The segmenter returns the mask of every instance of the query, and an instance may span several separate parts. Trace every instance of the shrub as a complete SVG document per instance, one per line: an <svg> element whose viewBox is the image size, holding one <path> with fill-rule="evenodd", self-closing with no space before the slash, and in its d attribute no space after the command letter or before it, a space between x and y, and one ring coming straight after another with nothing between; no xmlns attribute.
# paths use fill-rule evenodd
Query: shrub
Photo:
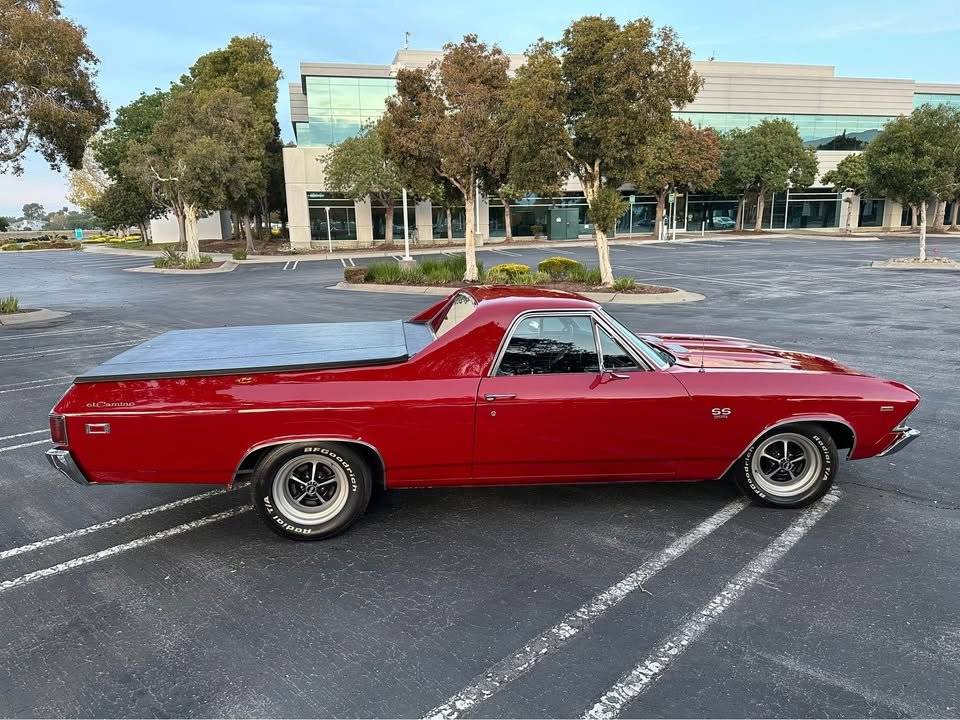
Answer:
<svg viewBox="0 0 960 720"><path fill-rule="evenodd" d="M553 279L551 275L546 272L538 271L532 275L532 284L537 285L542 285L549 284Z"/></svg>
<svg viewBox="0 0 960 720"><path fill-rule="evenodd" d="M539 237L543 233L544 227L543 225L532 225L530 229L535 237Z"/></svg>
<svg viewBox="0 0 960 720"><path fill-rule="evenodd" d="M400 284L403 280L403 272L398 263L392 262L380 262L376 263L372 263L367 270L365 281L380 284Z"/></svg>
<svg viewBox="0 0 960 720"><path fill-rule="evenodd" d="M366 267L348 267L344 269L344 280L349 283L362 283L365 281L368 270Z"/></svg>
<svg viewBox="0 0 960 720"><path fill-rule="evenodd" d="M11 295L6 297L0 298L0 314L9 314L19 312L19 301L17 297Z"/></svg>
<svg viewBox="0 0 960 720"><path fill-rule="evenodd" d="M20 249L19 243L15 242L4 243L0 248L0 251L15 251Z"/></svg>
<svg viewBox="0 0 960 720"><path fill-rule="evenodd" d="M40 248L42 246L37 242L27 242L20 245L20 250L35 250Z"/></svg>
<svg viewBox="0 0 960 720"><path fill-rule="evenodd" d="M247 253L245 249L235 249L232 253L233 260L240 261L247 259Z"/></svg>
<svg viewBox="0 0 960 720"><path fill-rule="evenodd" d="M571 258L565 257L551 257L540 262L537 267L539 271L548 274L553 280L568 280L571 272L575 272L579 270L585 270L584 265L580 262Z"/></svg>
<svg viewBox="0 0 960 720"><path fill-rule="evenodd" d="M569 274L567 279L572 282L576 282L591 285L598 285L602 282L599 268L594 267L588 268L582 265L578 268L573 268Z"/></svg>
<svg viewBox="0 0 960 720"><path fill-rule="evenodd" d="M635 278L631 277L619 277L615 279L613 288L620 292L628 292L634 290L636 286Z"/></svg>
<svg viewBox="0 0 960 720"><path fill-rule="evenodd" d="M199 263L202 265L207 264L211 264L213 261L211 256L207 255L200 255Z"/></svg>
<svg viewBox="0 0 960 720"><path fill-rule="evenodd" d="M528 280L531 275L531 268L525 264L517 263L504 263L493 266L486 274L487 281L494 284L521 284L523 280Z"/></svg>

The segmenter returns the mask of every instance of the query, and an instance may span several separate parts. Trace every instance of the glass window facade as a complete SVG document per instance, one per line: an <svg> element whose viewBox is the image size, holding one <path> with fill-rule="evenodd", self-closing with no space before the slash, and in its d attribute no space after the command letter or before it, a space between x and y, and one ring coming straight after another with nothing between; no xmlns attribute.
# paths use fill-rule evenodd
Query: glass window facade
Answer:
<svg viewBox="0 0 960 720"><path fill-rule="evenodd" d="M371 213L373 229L373 239L378 240L386 240L386 212L383 206L376 203L371 203ZM393 242L403 242L404 223L402 203L398 201L394 206L393 215ZM407 210L408 218L408 225L411 241L416 240L416 202L408 196Z"/></svg>
<svg viewBox="0 0 960 720"><path fill-rule="evenodd" d="M818 115L798 114L740 113L721 113L674 111L673 115L679 119L686 120L698 127L709 127L719 132L723 132L735 129L747 129L769 119L785 119L795 124L804 143L809 147L820 150L855 150L860 149L877 135L885 123L895 118L888 116Z"/></svg>
<svg viewBox="0 0 960 720"><path fill-rule="evenodd" d="M447 209L436 206L432 206L432 232L434 241L442 241L447 239ZM452 236L454 239L461 238L465 238L466 230L466 222L465 207L460 206L451 208L451 214Z"/></svg>
<svg viewBox="0 0 960 720"><path fill-rule="evenodd" d="M914 107L916 108L926 104L933 105L937 105L944 104L949 106L960 107L960 94L945 94L923 93L914 93Z"/></svg>
<svg viewBox="0 0 960 720"><path fill-rule="evenodd" d="M736 226L736 221L740 206L740 199L736 197L701 195L691 195L688 199L686 208L687 212L687 222L686 229L692 231L703 229L708 230L733 230Z"/></svg>
<svg viewBox="0 0 960 720"><path fill-rule="evenodd" d="M583 235L591 235L594 230L587 217L587 203L582 193L568 192L562 196L549 198L530 195L511 204L511 225L512 235L516 237L535 236L537 228L551 239L573 239ZM489 202L489 231L491 237L505 237L505 215L502 203L499 199L491 198Z"/></svg>
<svg viewBox="0 0 960 720"><path fill-rule="evenodd" d="M304 78L305 91L307 99L308 122L295 122L295 131L298 145L305 146L332 145L357 134L363 127L376 121L385 112L385 100L395 92L395 80L390 78L333 77L308 76Z"/></svg>
<svg viewBox="0 0 960 720"><path fill-rule="evenodd" d="M863 227L879 227L883 225L884 210L885 204L884 199L860 198L858 226Z"/></svg>
<svg viewBox="0 0 960 720"><path fill-rule="evenodd" d="M307 196L310 221L311 241L320 245L330 243L335 246L339 242L357 240L357 232L355 206L352 200L334 197L322 192L308 192Z"/></svg>

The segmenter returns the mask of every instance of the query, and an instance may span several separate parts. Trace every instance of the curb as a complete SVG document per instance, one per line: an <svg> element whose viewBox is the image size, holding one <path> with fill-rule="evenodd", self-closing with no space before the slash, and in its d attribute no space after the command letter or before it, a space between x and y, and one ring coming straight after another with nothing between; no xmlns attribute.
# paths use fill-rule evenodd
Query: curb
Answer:
<svg viewBox="0 0 960 720"><path fill-rule="evenodd" d="M188 275L213 274L229 272L235 270L238 266L237 261L227 260L218 268L206 269L198 269L192 270L172 268L157 268L149 266L129 268L125 268L124 271L129 272Z"/></svg>
<svg viewBox="0 0 960 720"><path fill-rule="evenodd" d="M704 295L680 289L674 287L674 292L647 294L615 293L601 293L583 292L578 294L600 303L609 304L627 304L634 305L657 304L672 304L701 301L705 299ZM379 284L360 284L341 282L327 289L390 294L402 294L436 296L446 296L455 292L456 288L425 286L391 285Z"/></svg>
<svg viewBox="0 0 960 720"><path fill-rule="evenodd" d="M876 260L871 263L870 269L897 270L915 270L954 271L960 271L960 262L955 262L951 264L930 262L928 263L905 263L901 262L895 263L888 260Z"/></svg>
<svg viewBox="0 0 960 720"><path fill-rule="evenodd" d="M60 311L54 311L46 309L35 310L10 314L0 315L0 326L9 326L57 319L69 316L70 312Z"/></svg>

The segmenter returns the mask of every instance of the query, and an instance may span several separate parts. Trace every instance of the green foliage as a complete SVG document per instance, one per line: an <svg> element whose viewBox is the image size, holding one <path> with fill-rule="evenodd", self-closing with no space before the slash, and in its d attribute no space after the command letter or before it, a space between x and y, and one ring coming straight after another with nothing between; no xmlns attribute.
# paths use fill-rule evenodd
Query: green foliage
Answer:
<svg viewBox="0 0 960 720"><path fill-rule="evenodd" d="M653 135L638 156L635 166L628 175L628 180L634 184L639 191L653 193L661 196L671 190L703 190L713 185L719 176L720 142L715 132L710 128L698 129L688 122L674 119L665 129Z"/></svg>
<svg viewBox="0 0 960 720"><path fill-rule="evenodd" d="M41 221L45 219L47 214L42 204L38 203L27 203L22 206L22 214L24 219L30 221Z"/></svg>
<svg viewBox="0 0 960 720"><path fill-rule="evenodd" d="M12 295L0 298L0 314L10 314L18 312L20 308L19 303L19 299L16 297Z"/></svg>
<svg viewBox="0 0 960 720"><path fill-rule="evenodd" d="M0 216L0 232L5 232L8 230L11 223L10 218L4 216Z"/></svg>
<svg viewBox="0 0 960 720"><path fill-rule="evenodd" d="M14 251L19 250L19 243L15 242L11 242L0 245L0 251Z"/></svg>
<svg viewBox="0 0 960 720"><path fill-rule="evenodd" d="M180 267L183 263L183 255L178 250L175 245L171 244L163 247L160 257L154 259L153 264L157 268Z"/></svg>
<svg viewBox="0 0 960 720"><path fill-rule="evenodd" d="M245 249L235 249L232 253L233 260L240 261L247 259L247 253Z"/></svg>
<svg viewBox="0 0 960 720"><path fill-rule="evenodd" d="M403 270L396 262L385 262L373 263L366 269L365 278L367 282L386 284L416 284L443 285L461 280L465 271L466 261L464 257L459 255L444 258L440 260L426 260L410 270ZM478 267L481 277L483 273L482 263ZM345 271L345 279L352 282L349 278Z"/></svg>
<svg viewBox="0 0 960 720"><path fill-rule="evenodd" d="M99 61L86 44L85 29L60 15L60 3L47 0L5 0L0 6L0 153L0 172L9 171L18 176L23 172L22 157L31 148L44 157L54 170L65 164L72 168L80 168L87 141L108 119L108 111L94 84L95 66Z"/></svg>
<svg viewBox="0 0 960 720"><path fill-rule="evenodd" d="M19 250L36 250L41 248L40 243L36 242L26 242L19 245Z"/></svg>
<svg viewBox="0 0 960 720"><path fill-rule="evenodd" d="M817 165L815 151L805 147L795 125L786 119L764 120L746 131L734 130L727 134L723 147L721 170L724 186L734 191L763 193L785 191L788 186L808 187L816 177Z"/></svg>
<svg viewBox="0 0 960 720"><path fill-rule="evenodd" d="M836 168L825 173L822 178L823 182L832 186L836 192L841 193L850 190L859 195L867 192L867 179L865 159L863 153L854 153L844 157L838 164Z"/></svg>
<svg viewBox="0 0 960 720"><path fill-rule="evenodd" d="M547 273L549 277L555 280L566 280L573 273L585 270L583 264L578 261L568 257L557 256L541 261L537 266L539 271Z"/></svg>
<svg viewBox="0 0 960 720"><path fill-rule="evenodd" d="M109 185L90 206L92 212L100 219L103 228L110 230L148 224L152 218L160 217L164 209L156 202L144 183L133 181L121 175L118 180Z"/></svg>
<svg viewBox="0 0 960 720"><path fill-rule="evenodd" d="M616 278L613 285L614 289L619 292L629 292L634 290L636 286L635 278L626 276Z"/></svg>
<svg viewBox="0 0 960 720"><path fill-rule="evenodd" d="M587 216L603 233L608 234L614 230L619 219L629 209L629 204L625 201L617 190L608 186L602 186L590 201Z"/></svg>
<svg viewBox="0 0 960 720"><path fill-rule="evenodd" d="M344 268L344 280L349 283L364 283L368 272L368 268L360 266L356 267L348 267Z"/></svg>
<svg viewBox="0 0 960 720"><path fill-rule="evenodd" d="M382 205L393 203L400 194L403 187L397 166L385 156L383 140L376 126L364 128L360 135L349 138L334 146L323 160L326 184L330 190L350 199L362 199L368 195L373 196Z"/></svg>
<svg viewBox="0 0 960 720"><path fill-rule="evenodd" d="M131 144L145 142L149 137L155 125L163 115L164 108L170 97L170 91L157 90L151 94L143 93L136 99L117 109L113 124L93 140L92 147L95 161L112 180L117 181L124 177L123 166L127 159L128 150Z"/></svg>
<svg viewBox="0 0 960 720"><path fill-rule="evenodd" d="M549 273L540 271L536 271L538 272L533 273L531 278L534 285L544 285L548 284L554 280Z"/></svg>
<svg viewBox="0 0 960 720"><path fill-rule="evenodd" d="M602 277L600 269L596 267L589 267L582 266L571 271L567 279L571 282L581 283L593 286L602 284Z"/></svg>
<svg viewBox="0 0 960 720"><path fill-rule="evenodd" d="M503 263L494 266L489 269L486 274L486 281L492 284L526 284L520 282L531 277L531 268L527 265L519 263Z"/></svg>

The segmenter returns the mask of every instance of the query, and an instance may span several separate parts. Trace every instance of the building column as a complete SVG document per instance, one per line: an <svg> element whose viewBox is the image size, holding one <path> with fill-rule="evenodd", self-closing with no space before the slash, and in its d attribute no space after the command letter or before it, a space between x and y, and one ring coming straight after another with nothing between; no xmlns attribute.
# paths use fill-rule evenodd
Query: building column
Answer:
<svg viewBox="0 0 960 720"><path fill-rule="evenodd" d="M841 208L839 222L839 228L844 231L848 226L848 217L852 215L849 225L850 229L856 229L859 225L860 199L859 195L849 191L844 191L841 195Z"/></svg>
<svg viewBox="0 0 960 720"><path fill-rule="evenodd" d="M901 203L886 198L884 204L884 214L882 226L885 228L895 229L901 227L901 222L903 207Z"/></svg>
<svg viewBox="0 0 960 720"><path fill-rule="evenodd" d="M489 198L483 194L479 195L477 204L479 219L479 231L478 246L483 244L482 240L490 240L489 219Z"/></svg>
<svg viewBox="0 0 960 720"><path fill-rule="evenodd" d="M291 249L309 249L311 245L311 237L309 211L307 200L307 188L305 158L301 148L283 148L282 153L288 219L287 223Z"/></svg>
<svg viewBox="0 0 960 720"><path fill-rule="evenodd" d="M371 202L369 196L363 199L354 201L357 236L356 245L361 248L373 246L374 242L373 235Z"/></svg>
<svg viewBox="0 0 960 720"><path fill-rule="evenodd" d="M420 245L432 245L434 240L433 236L432 203L428 200L424 200L416 203L415 210L415 225L417 233L417 240Z"/></svg>

